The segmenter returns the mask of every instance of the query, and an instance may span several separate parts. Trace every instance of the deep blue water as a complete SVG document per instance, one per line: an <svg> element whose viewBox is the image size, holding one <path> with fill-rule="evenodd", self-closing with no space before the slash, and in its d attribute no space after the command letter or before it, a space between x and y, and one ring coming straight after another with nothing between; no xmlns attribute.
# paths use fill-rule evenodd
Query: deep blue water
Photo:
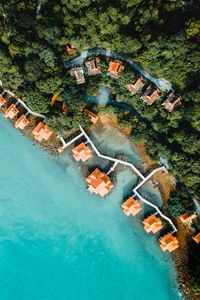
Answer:
<svg viewBox="0 0 200 300"><path fill-rule="evenodd" d="M49 155L22 135L0 116L0 261L0 300L7 300L116 300L179 300L176 284L175 272L170 255L162 253L155 238L146 234L143 230L140 217L128 218L121 212L120 204L131 176L131 183L136 182L136 177L126 172L119 173L118 184L110 195L104 199L92 195L88 193L78 165L71 160L70 154L66 153L58 158Z"/></svg>

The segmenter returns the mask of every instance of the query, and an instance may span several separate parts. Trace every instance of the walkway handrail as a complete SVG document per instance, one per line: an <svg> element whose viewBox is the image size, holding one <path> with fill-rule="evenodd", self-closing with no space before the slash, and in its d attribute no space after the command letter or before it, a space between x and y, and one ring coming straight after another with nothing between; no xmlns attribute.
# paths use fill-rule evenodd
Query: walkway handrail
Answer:
<svg viewBox="0 0 200 300"><path fill-rule="evenodd" d="M67 143L65 142L63 138L59 136L60 139L63 145L62 148L63 150L69 146L74 142L83 136L83 133L81 133Z"/></svg>
<svg viewBox="0 0 200 300"><path fill-rule="evenodd" d="M144 177L134 165L130 163L104 155L101 154L83 128L79 125L79 126L81 133L69 142L67 144L61 136L60 138L63 144L63 149L64 149L78 139L83 136L85 136L86 140L90 143L93 149L99 157L103 158L107 160L115 162L114 163L114 164L109 171L110 172L115 168L118 163L120 163L128 166L131 167L138 176L143 179L133 190L134 194L134 196L137 195L140 200L150 206L154 208L161 217L170 223L170 224L173 228L173 232L176 232L177 230L176 226L174 224L171 219L164 215L158 207L154 204L142 197L137 191L142 185L146 182L157 172L161 170L165 170L167 169L163 166L158 168L154 170L146 177Z"/></svg>
<svg viewBox="0 0 200 300"><path fill-rule="evenodd" d="M111 156L102 155L91 140L90 138L79 124L79 127L81 131L89 142L98 156L107 160L120 163L128 166L132 168L134 171L140 178L145 179L145 178L140 172L137 168L130 163L129 162L125 162L125 161L110 157Z"/></svg>
<svg viewBox="0 0 200 300"><path fill-rule="evenodd" d="M177 232L177 228L176 227L172 221L171 219L164 215L158 207L141 196L138 192L133 190L136 196L137 194L138 198L140 198L141 201L147 204L152 207L159 213L162 218L169 222L171 226L172 226L174 230L173 232Z"/></svg>
<svg viewBox="0 0 200 300"><path fill-rule="evenodd" d="M42 114L32 111L22 100L15 96L15 94L8 90L4 90L3 93L8 93L10 96L15 97L15 98L28 112L29 113L33 115L34 116L39 117L44 119L47 117Z"/></svg>
<svg viewBox="0 0 200 300"><path fill-rule="evenodd" d="M138 190L141 186L145 184L145 182L147 182L153 175L159 171L164 170L166 171L166 169L163 165L162 167L160 167L152 171L148 176L144 178L144 180L139 183L134 189L134 192Z"/></svg>
<svg viewBox="0 0 200 300"><path fill-rule="evenodd" d="M142 201L155 209L160 215L162 217L170 223L174 230L175 233L177 230L171 219L164 215L158 207L154 204L143 198L137 191L137 189L143 185L143 184L149 180L151 176L152 176L157 172L161 170L166 170L164 166L158 168L154 170L145 178L137 169L137 168L130 163L107 156L101 154L96 147L84 130L79 124L79 127L81 131L89 142L98 156L103 158L107 160L114 161L123 164L127 165L132 168L135 172L137 174L141 177L143 178L142 182L138 184L138 185L133 191L141 200Z"/></svg>

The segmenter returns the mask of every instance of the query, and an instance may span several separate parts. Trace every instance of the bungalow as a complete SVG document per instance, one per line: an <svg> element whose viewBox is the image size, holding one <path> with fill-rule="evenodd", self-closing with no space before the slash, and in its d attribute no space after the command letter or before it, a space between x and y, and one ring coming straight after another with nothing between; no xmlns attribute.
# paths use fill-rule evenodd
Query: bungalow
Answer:
<svg viewBox="0 0 200 300"><path fill-rule="evenodd" d="M62 153L64 151L64 147L62 145L61 147L57 148L58 153Z"/></svg>
<svg viewBox="0 0 200 300"><path fill-rule="evenodd" d="M81 84L85 83L85 81L84 72L82 67L76 67L78 68L74 68L70 70L70 75L75 77L76 78L76 82L77 84Z"/></svg>
<svg viewBox="0 0 200 300"><path fill-rule="evenodd" d="M147 89L145 93L141 96L141 99L144 99L142 100L148 104L146 105L152 105L155 101L159 99L161 95L160 90L154 87L152 86L154 85L150 85Z"/></svg>
<svg viewBox="0 0 200 300"><path fill-rule="evenodd" d="M54 94L51 100L50 104L51 108L55 103L57 99L58 95L59 94Z"/></svg>
<svg viewBox="0 0 200 300"><path fill-rule="evenodd" d="M0 109L5 105L7 101L6 100L5 98L2 97L4 96L0 95Z"/></svg>
<svg viewBox="0 0 200 300"><path fill-rule="evenodd" d="M71 44L67 44L65 48L66 52L70 55L72 55L74 53L75 47L75 46Z"/></svg>
<svg viewBox="0 0 200 300"><path fill-rule="evenodd" d="M4 114L5 117L8 118L13 119L19 112L19 111L16 106L15 104L11 104L6 110Z"/></svg>
<svg viewBox="0 0 200 300"><path fill-rule="evenodd" d="M193 240L198 244L200 244L200 231L198 234L193 237Z"/></svg>
<svg viewBox="0 0 200 300"><path fill-rule="evenodd" d="M118 60L113 60L115 61L111 61L109 64L108 72L107 74L112 77L117 78L119 77L119 73L123 71L124 69L123 63L122 62Z"/></svg>
<svg viewBox="0 0 200 300"><path fill-rule="evenodd" d="M92 157L92 152L90 147L85 145L85 143L81 143L72 150L73 156L74 157L76 161L80 161L81 160L83 162L87 161L88 159Z"/></svg>
<svg viewBox="0 0 200 300"><path fill-rule="evenodd" d="M128 216L132 215L134 216L139 213L142 209L142 207L138 200L136 200L132 197L129 197L121 206L122 208L124 213Z"/></svg>
<svg viewBox="0 0 200 300"><path fill-rule="evenodd" d="M156 233L158 231L163 227L161 219L158 216L157 218L154 214L145 219L144 220L143 222L145 231L148 233L153 232L151 233Z"/></svg>
<svg viewBox="0 0 200 300"><path fill-rule="evenodd" d="M179 247L179 243L176 237L175 237L170 233L166 235L160 239L160 246L163 251L167 251L171 252L175 250Z"/></svg>
<svg viewBox="0 0 200 300"><path fill-rule="evenodd" d="M184 225L191 225L192 221L196 218L197 218L197 214L194 212L192 213L185 213L183 214L179 217L181 221Z"/></svg>
<svg viewBox="0 0 200 300"><path fill-rule="evenodd" d="M22 130L28 125L30 121L28 120L24 114L20 116L16 121L14 125L15 128L18 128Z"/></svg>
<svg viewBox="0 0 200 300"><path fill-rule="evenodd" d="M93 124L96 124L99 119L99 116L96 114L87 109L84 109L84 111L88 116Z"/></svg>
<svg viewBox="0 0 200 300"><path fill-rule="evenodd" d="M137 93L145 84L144 80L141 76L135 83L136 84L128 84L127 86L130 92L133 94Z"/></svg>
<svg viewBox="0 0 200 300"><path fill-rule="evenodd" d="M96 57L94 58L92 58L86 61L85 64L86 67L88 71L88 75L90 76L92 75L96 75L101 73L101 70L99 62L100 62L100 58Z"/></svg>
<svg viewBox="0 0 200 300"><path fill-rule="evenodd" d="M182 104L181 100L183 99L180 96L176 95L173 93L171 93L168 97L162 104L169 112L172 112L175 108L176 107Z"/></svg>
<svg viewBox="0 0 200 300"><path fill-rule="evenodd" d="M86 178L86 180L88 184L88 190L92 193L98 194L103 197L110 192L113 187L113 185L108 175L102 172L97 168Z"/></svg>
<svg viewBox="0 0 200 300"><path fill-rule="evenodd" d="M69 109L67 105L66 106L65 102L63 102L62 107L62 113L65 115L67 115L69 111Z"/></svg>
<svg viewBox="0 0 200 300"><path fill-rule="evenodd" d="M48 129L47 125L43 124L45 123L39 122L35 128L34 128L32 132L34 136L34 138L40 142L43 140L47 141L51 136L54 133Z"/></svg>

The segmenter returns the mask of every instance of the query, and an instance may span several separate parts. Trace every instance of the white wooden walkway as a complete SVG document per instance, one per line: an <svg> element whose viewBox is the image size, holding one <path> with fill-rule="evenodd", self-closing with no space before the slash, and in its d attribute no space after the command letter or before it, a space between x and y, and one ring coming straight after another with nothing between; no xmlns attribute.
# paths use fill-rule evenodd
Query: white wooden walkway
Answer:
<svg viewBox="0 0 200 300"><path fill-rule="evenodd" d="M177 232L177 228L176 227L172 221L172 220L162 213L160 209L155 205L141 196L137 191L135 191L133 197L136 196L143 202L152 207L157 211L157 213L171 225L173 229L173 232L171 233Z"/></svg>
<svg viewBox="0 0 200 300"><path fill-rule="evenodd" d="M38 113L37 113L33 111L30 109L29 108L22 100L15 96L15 94L8 90L4 90L2 94L7 93L11 96L15 98L17 101L19 103L26 109L28 113L33 115L34 116L39 117L43 119L47 118L42 114Z"/></svg>
<svg viewBox="0 0 200 300"><path fill-rule="evenodd" d="M107 160L119 163L127 166L133 169L134 173L136 173L140 178L145 179L145 178L136 167L132 164L128 162L125 162L125 161L110 157L111 156L102 155L96 147L90 138L86 133L80 125L79 127L81 131L84 135L87 140L91 145L93 149L99 157L100 157Z"/></svg>
<svg viewBox="0 0 200 300"><path fill-rule="evenodd" d="M59 136L60 139L63 145L63 147L62 145L63 150L69 146L77 140L81 138L83 135L83 133L81 133L67 143L65 141L62 137Z"/></svg>
<svg viewBox="0 0 200 300"><path fill-rule="evenodd" d="M160 171L164 171L167 172L166 168L163 166L158 168L154 170L146 177L143 176L140 172L133 164L114 158L104 155L101 154L90 138L81 126L79 124L79 126L81 133L73 139L67 143L66 143L62 137L60 137L61 141L63 144L63 149L67 148L70 145L75 141L79 139L80 137L85 136L87 143L89 143L90 144L97 155L102 158L114 162L113 166L112 166L107 174L108 174L113 171L118 164L122 164L130 167L142 180L133 190L134 195L133 197L137 196L142 202L148 205L156 210L156 214L158 214L164 219L172 226L174 232L178 231L177 230L176 226L174 224L171 219L164 215L159 208L154 204L147 200L139 194L137 190L143 185L156 173Z"/></svg>
<svg viewBox="0 0 200 300"><path fill-rule="evenodd" d="M134 192L138 190L143 185L156 173L160 171L164 171L167 172L166 168L163 166L161 167L160 167L154 170L146 177L133 189Z"/></svg>

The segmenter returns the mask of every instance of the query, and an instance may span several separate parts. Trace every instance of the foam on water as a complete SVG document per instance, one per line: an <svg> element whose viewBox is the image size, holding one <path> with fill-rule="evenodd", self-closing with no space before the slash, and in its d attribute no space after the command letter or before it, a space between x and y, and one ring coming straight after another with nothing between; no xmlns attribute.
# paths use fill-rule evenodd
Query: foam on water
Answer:
<svg viewBox="0 0 200 300"><path fill-rule="evenodd" d="M120 204L128 188L137 180L135 175L127 171L120 173L117 178L118 183L109 196L103 199L88 193L78 165L71 160L70 154L64 154L59 158L50 156L22 135L0 116L0 246L0 299L5 300L52 300L81 300L130 300L134 299L145 300L175 300L179 299L172 262L170 256L161 252L153 236L146 235L142 227L140 217L128 218L121 212Z"/></svg>

